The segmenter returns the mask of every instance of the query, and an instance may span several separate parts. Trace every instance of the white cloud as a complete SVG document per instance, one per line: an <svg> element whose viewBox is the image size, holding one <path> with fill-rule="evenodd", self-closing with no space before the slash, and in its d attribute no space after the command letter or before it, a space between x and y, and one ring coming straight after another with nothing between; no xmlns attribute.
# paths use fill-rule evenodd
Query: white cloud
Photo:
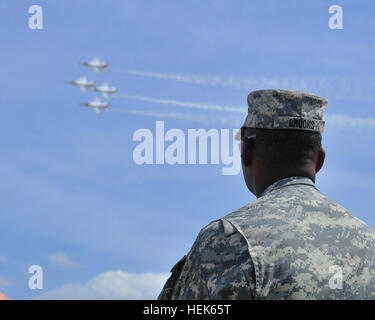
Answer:
<svg viewBox="0 0 375 320"><path fill-rule="evenodd" d="M165 273L131 273L120 271L110 271L99 274L85 283L68 283L56 289L51 290L41 295L38 299L62 300L69 299L77 300L86 299L94 299L98 300L113 299L133 299L137 300L142 299L156 299L169 275Z"/></svg>
<svg viewBox="0 0 375 320"><path fill-rule="evenodd" d="M53 253L48 256L49 261L58 266L67 267L73 267L78 265L75 261L68 256L62 252L55 252L57 253Z"/></svg>
<svg viewBox="0 0 375 320"><path fill-rule="evenodd" d="M7 263L8 261L7 257L3 255L0 255L0 263Z"/></svg>

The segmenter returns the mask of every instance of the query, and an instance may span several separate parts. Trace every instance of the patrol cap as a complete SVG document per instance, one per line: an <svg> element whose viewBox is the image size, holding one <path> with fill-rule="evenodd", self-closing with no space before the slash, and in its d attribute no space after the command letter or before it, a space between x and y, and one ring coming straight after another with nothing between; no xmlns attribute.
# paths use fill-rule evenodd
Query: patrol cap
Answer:
<svg viewBox="0 0 375 320"><path fill-rule="evenodd" d="M270 90L259 90L251 92L247 97L248 109L248 114L242 127L254 128L271 129L301 130L322 133L324 129L323 113L328 105L328 100L319 96L299 91L292 91L280 89L272 89ZM240 140L241 135L240 131L235 134L235 140Z"/></svg>

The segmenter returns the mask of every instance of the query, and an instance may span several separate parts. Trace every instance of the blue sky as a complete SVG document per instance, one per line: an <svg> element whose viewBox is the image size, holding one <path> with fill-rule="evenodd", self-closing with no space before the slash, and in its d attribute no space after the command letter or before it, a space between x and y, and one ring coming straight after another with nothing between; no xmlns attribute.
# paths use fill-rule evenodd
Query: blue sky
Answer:
<svg viewBox="0 0 375 320"><path fill-rule="evenodd" d="M13 1L7 0L0 3L2 15L0 33L2 41L1 51L0 96L2 111L0 130L0 200L0 291L15 299L31 299L41 297L70 297L75 292L74 298L104 297L92 292L97 282L106 283L110 291L114 280L124 284L125 291L113 292L110 298L153 297L175 262L189 250L200 228L255 199L246 188L241 175L222 176L222 165L135 165L132 154L137 143L132 140L133 132L142 127L155 132L155 120L165 120L165 129L212 128L239 128L245 114L206 110L205 105L241 108L246 112L246 96L252 89L277 88L305 90L329 99L323 143L327 153L326 164L317 177L317 188L375 228L373 205L375 182L374 161L375 103L375 44L373 36L375 3L367 1L234 1L95 1L83 0ZM78 104L95 98L95 93L85 93L63 82L83 75L100 83L106 81L120 89L118 95L111 100L109 112L99 116ZM44 273L44 290L29 290L28 285L28 267L34 264L42 266ZM334 4L342 5L344 16L344 30L331 30L328 26L328 7ZM44 30L30 30L28 7L34 4L43 6ZM107 73L98 74L78 64L96 56L110 63Z"/></svg>

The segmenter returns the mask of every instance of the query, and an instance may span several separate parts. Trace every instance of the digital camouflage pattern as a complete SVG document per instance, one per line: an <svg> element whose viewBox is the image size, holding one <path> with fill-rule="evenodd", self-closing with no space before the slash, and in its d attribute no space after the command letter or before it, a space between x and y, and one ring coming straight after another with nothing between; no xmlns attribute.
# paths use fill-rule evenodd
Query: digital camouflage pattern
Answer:
<svg viewBox="0 0 375 320"><path fill-rule="evenodd" d="M212 222L201 230L189 253L173 267L171 275L160 294L158 299L375 299L375 232L368 226L345 209L319 192L312 181L305 177L290 177L278 181L268 187L258 199L221 219ZM340 282L340 269L342 277Z"/></svg>
<svg viewBox="0 0 375 320"><path fill-rule="evenodd" d="M324 129L324 122L322 119L323 114L328 104L328 100L319 96L299 91L293 91L278 89L273 89L269 90L259 90L251 92L247 97L248 109L248 114L242 127L270 129L281 129L302 130L322 133Z"/></svg>

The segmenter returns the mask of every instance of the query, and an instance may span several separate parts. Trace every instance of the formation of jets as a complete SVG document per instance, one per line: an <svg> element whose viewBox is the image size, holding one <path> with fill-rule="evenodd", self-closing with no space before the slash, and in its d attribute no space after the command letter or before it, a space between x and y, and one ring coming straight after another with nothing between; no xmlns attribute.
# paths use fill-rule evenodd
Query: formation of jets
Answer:
<svg viewBox="0 0 375 320"><path fill-rule="evenodd" d="M67 84L70 84L79 87L84 93L88 90L101 93L106 100L109 96L114 97L118 89L115 87L110 87L108 83L106 82L99 86L96 86L96 82L87 80L86 76L83 76L76 80L66 81ZM101 101L100 97L96 97L93 101L85 103L81 103L80 105L92 108L99 114L103 111L108 111L109 103L108 101ZM88 62L81 62L80 64L94 69L97 74L101 70L107 71L108 63L102 61L101 62L99 58L95 58Z"/></svg>

